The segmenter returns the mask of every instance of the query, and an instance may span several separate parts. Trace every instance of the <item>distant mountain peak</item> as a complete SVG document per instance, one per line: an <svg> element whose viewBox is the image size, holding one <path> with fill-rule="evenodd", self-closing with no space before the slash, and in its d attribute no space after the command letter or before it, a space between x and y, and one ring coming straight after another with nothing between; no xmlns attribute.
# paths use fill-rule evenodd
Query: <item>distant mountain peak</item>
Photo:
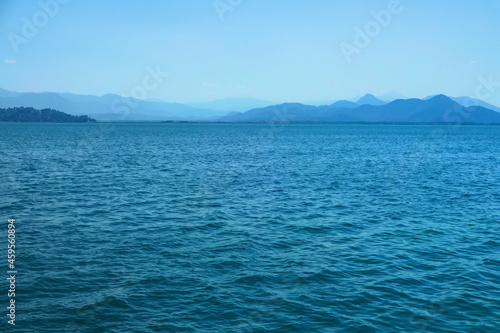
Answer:
<svg viewBox="0 0 500 333"><path fill-rule="evenodd" d="M472 98L467 96L464 96L460 97L449 97L453 100L461 105L465 107L477 106L481 106L488 109L493 110L497 112L500 112L500 107L490 104L478 99Z"/></svg>
<svg viewBox="0 0 500 333"><path fill-rule="evenodd" d="M373 95L368 93L358 100L356 103L360 105L364 105L366 104L378 106L381 105L386 104L385 102L377 98Z"/></svg>
<svg viewBox="0 0 500 333"><path fill-rule="evenodd" d="M438 95L434 95L433 98L444 98L449 99L449 97L443 94L436 94Z"/></svg>
<svg viewBox="0 0 500 333"><path fill-rule="evenodd" d="M439 94L430 98L429 101L435 101L451 103L457 103L454 101L449 97L443 94Z"/></svg>

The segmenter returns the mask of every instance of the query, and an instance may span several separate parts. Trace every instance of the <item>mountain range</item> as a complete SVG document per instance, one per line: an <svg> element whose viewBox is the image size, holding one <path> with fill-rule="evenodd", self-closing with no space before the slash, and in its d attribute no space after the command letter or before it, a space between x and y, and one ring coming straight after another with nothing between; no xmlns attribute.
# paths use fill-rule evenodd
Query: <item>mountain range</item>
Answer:
<svg viewBox="0 0 500 333"><path fill-rule="evenodd" d="M233 114L220 118L220 122L365 122L388 123L467 123L500 124L500 113L482 106L463 106L446 95L438 95L428 99L401 99L386 103L379 100L373 96L366 95L356 103L345 101L340 101L328 106L313 106L296 103L288 103L251 110L244 113Z"/></svg>
<svg viewBox="0 0 500 333"><path fill-rule="evenodd" d="M229 113L228 111L197 108L178 103L171 103L163 101L149 100L141 100L130 97L126 97L110 94L102 96L84 95L80 95L68 93L55 93L51 92L37 93L19 93L0 89L0 108L22 107L21 106L39 109L52 108L75 116L82 115L87 115L99 121L161 121L165 120L192 121L207 121L214 120Z"/></svg>
<svg viewBox="0 0 500 333"><path fill-rule="evenodd" d="M23 93L0 89L0 108L31 107L38 109L55 109L76 116L87 115L99 121L209 121L232 122L265 122L276 121L333 122L455 122L459 119L463 122L471 122L500 123L497 118L500 113L500 108L480 100L467 97L449 97L442 95L431 96L424 99L408 99L384 100L386 98L402 96L394 91L379 98L369 94L353 100L340 100L328 105L309 105L297 103L277 104L269 101L247 98L234 98L205 102L200 102L184 104L167 102L160 100L143 100L111 94L99 96L49 92L37 93Z"/></svg>

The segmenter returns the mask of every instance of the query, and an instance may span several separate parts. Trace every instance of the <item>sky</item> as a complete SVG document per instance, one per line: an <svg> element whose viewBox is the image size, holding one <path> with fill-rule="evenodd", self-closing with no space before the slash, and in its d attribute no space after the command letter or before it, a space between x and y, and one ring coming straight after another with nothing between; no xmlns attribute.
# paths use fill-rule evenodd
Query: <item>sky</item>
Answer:
<svg viewBox="0 0 500 333"><path fill-rule="evenodd" d="M241 97L248 97L278 102L298 102L346 99L370 93L378 96L395 90L405 96L421 98L440 93L455 97L472 96L500 106L500 0L471 1L467 0L313 0L309 1L273 0L151 0L147 1L89 0L1 0L0 8L0 88L23 92L68 92L82 94L103 95L108 93L182 103Z"/></svg>

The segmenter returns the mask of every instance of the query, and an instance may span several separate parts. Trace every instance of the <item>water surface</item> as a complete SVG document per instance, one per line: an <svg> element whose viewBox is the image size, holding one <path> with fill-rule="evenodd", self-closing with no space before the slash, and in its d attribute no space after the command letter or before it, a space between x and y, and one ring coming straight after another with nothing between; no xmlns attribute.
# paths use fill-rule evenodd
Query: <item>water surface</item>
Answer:
<svg viewBox="0 0 500 333"><path fill-rule="evenodd" d="M500 332L500 150L500 126L306 125L160 124L0 124L1 219L16 217L18 282L16 330L20 332ZM0 299L7 307L7 294Z"/></svg>

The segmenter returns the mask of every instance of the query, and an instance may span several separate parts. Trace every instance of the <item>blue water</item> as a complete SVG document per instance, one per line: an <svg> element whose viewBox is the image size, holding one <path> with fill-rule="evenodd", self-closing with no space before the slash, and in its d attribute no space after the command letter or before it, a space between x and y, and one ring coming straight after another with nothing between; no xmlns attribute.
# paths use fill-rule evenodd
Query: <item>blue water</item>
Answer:
<svg viewBox="0 0 500 333"><path fill-rule="evenodd" d="M500 127L474 126L322 125L144 124L1 124L0 129L1 216L6 254L8 217L16 217L17 257L16 332L500 332ZM7 281L0 299L4 313L0 327L7 331Z"/></svg>

